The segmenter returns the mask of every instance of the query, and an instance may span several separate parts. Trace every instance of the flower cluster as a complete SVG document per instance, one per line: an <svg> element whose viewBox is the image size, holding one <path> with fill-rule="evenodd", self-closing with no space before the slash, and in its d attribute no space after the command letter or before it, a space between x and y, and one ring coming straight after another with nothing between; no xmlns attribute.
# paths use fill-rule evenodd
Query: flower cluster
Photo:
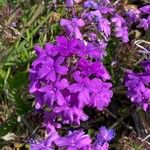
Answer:
<svg viewBox="0 0 150 150"><path fill-rule="evenodd" d="M137 28L143 28L145 31L149 29L150 25L150 5L147 5L138 9L137 7L133 8L131 7L127 8L122 6L121 3L115 2L114 3L109 1L110 0L101 0L100 2L92 0L86 0L83 4L83 8L85 9L77 19L76 15L72 20L62 19L61 24L61 25L69 35L72 35L72 37L76 37L81 39L85 37L85 36L90 37L91 34L96 33L97 33L97 40L99 39L103 40L107 42L110 38L115 36L115 37L119 39L124 43L130 42L129 41L129 32L132 27L133 23L134 25L135 23ZM89 29L83 35L80 30L84 30ZM75 1L75 2L79 3L81 1ZM68 0L68 1L72 1L74 0Z"/></svg>
<svg viewBox="0 0 150 150"><path fill-rule="evenodd" d="M46 44L43 50L39 45L35 45L35 50L37 54L37 58L32 64L30 71L30 78L31 82L30 87L30 93L34 94L36 100L35 105L36 109L47 107L53 111L46 112L45 117L49 112L49 116L53 116L47 121L49 122L51 120L51 126L48 126L49 130L55 123L55 118L61 117L63 124L80 124L80 121L84 121L88 119L88 117L83 111L84 106L95 107L99 110L103 110L104 107L107 107L110 102L112 96L112 92L110 89L112 86L112 84L105 81L111 79L107 71L102 62L99 61L99 57L101 53L100 49L96 46L91 44L85 44L82 40L73 38L69 39L63 36L58 36L56 39L56 44Z"/></svg>
<svg viewBox="0 0 150 150"><path fill-rule="evenodd" d="M94 143L92 143L92 140L89 135L85 134L82 130L77 130L73 132L69 131L68 135L67 135L64 137L59 136L57 132L51 132L47 138L43 140L36 144L31 144L31 145L30 149L33 150L54 150L56 147L60 149L73 150L108 150L109 145L108 142L109 142L113 139L115 135L114 130L110 129L108 131L105 127L101 127L99 130L99 132L97 135L97 137Z"/></svg>
<svg viewBox="0 0 150 150"><path fill-rule="evenodd" d="M66 7L73 11L71 19L61 19L60 25L66 32L66 36L57 36L55 43L46 43L43 48L38 45L35 46L35 50L37 57L33 62L29 71L30 73L30 93L35 96L35 108L44 110L44 123L48 137L37 144L31 144L31 150L38 150L42 149L46 150L58 148L60 149L75 150L108 150L109 144L108 144L115 135L113 130L108 130L104 127L100 128L95 140L94 143L89 135L85 134L83 130L68 131L70 132L64 136L60 136L58 129L65 125L80 126L81 121L86 121L90 118L84 111L85 106L95 108L100 111L107 107L111 101L113 94L111 89L112 85L109 80L112 79L103 64L103 60L107 53L106 51L107 45L110 39L115 37L123 43L129 42L129 31L133 24L137 24L137 28L143 28L144 30L148 30L150 25L150 5L139 8L131 9L122 8L122 5L118 1L113 3L108 0L95 1L93 0L87 0L83 2L80 0L66 0ZM125 80L125 84L128 89L128 97L135 103L141 106L145 110L149 109L149 102L150 94L149 84L150 82L149 77L150 65L149 61L142 64L145 69L143 73L135 73L131 71L128 72ZM75 3L83 4L83 10L76 16L74 5Z"/></svg>
<svg viewBox="0 0 150 150"><path fill-rule="evenodd" d="M133 102L138 106L142 107L145 111L149 110L150 108L150 100L149 102L150 98L150 87L149 89L150 83L150 63L149 61L145 61L141 63L141 66L143 66L144 70L143 72L139 73L134 72L129 70L129 72L128 70L126 76L125 80L125 84L128 90L127 94L128 96L131 100Z"/></svg>

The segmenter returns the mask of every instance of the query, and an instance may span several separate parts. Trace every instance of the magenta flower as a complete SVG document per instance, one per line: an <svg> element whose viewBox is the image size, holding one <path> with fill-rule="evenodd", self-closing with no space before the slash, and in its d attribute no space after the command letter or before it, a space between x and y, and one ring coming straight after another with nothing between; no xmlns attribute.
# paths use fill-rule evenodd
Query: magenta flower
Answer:
<svg viewBox="0 0 150 150"><path fill-rule="evenodd" d="M101 62L95 61L97 62L93 62L93 63L88 61L84 59L80 59L78 63L79 68L81 69L82 73L89 76L90 75L97 75L95 76L100 77L105 81L110 79L110 77L106 69Z"/></svg>
<svg viewBox="0 0 150 150"><path fill-rule="evenodd" d="M127 43L129 41L128 34L128 29L127 24L124 18L122 17L118 14L116 14L115 17L112 18L112 21L115 25L115 36L119 38L121 38L121 39L123 43Z"/></svg>
<svg viewBox="0 0 150 150"><path fill-rule="evenodd" d="M66 0L66 6L69 7L73 7L74 5L74 0Z"/></svg>
<svg viewBox="0 0 150 150"><path fill-rule="evenodd" d="M47 139L43 140L36 144L31 144L30 149L31 150L54 150L54 141L58 139L59 137L57 132L52 132L48 137Z"/></svg>
<svg viewBox="0 0 150 150"><path fill-rule="evenodd" d="M59 147L66 148L64 149L71 150L76 150L80 149L81 150L85 150L89 147L91 146L91 138L82 131L75 131L73 132L69 132L69 134L65 137L60 138L55 141L56 145Z"/></svg>
<svg viewBox="0 0 150 150"><path fill-rule="evenodd" d="M43 94L43 98L48 105L48 106L52 107L51 106L54 104L55 100L58 105L63 105L65 102L65 100L62 93L60 92L63 90L67 87L68 87L69 83L67 80L67 79L64 78L59 81L58 80L50 85L47 85L42 87L38 89L39 92Z"/></svg>
<svg viewBox="0 0 150 150"><path fill-rule="evenodd" d="M104 108L108 106L111 100L111 98L113 95L112 91L109 89L113 86L112 85L111 83L106 83L100 80L101 79L96 79L96 78L92 80L91 81L91 88L93 92L92 91L91 100L90 106L95 107L99 110L103 110Z"/></svg>
<svg viewBox="0 0 150 150"><path fill-rule="evenodd" d="M149 28L150 24L147 19L143 18L139 20L139 24L138 27L143 28L146 32Z"/></svg>
<svg viewBox="0 0 150 150"><path fill-rule="evenodd" d="M99 5L99 11L103 14L111 14L115 11L114 8L109 7L101 5L100 7Z"/></svg>
<svg viewBox="0 0 150 150"><path fill-rule="evenodd" d="M98 3L92 0L87 0L86 2L85 0L84 6L85 8L89 8L98 9Z"/></svg>
<svg viewBox="0 0 150 150"><path fill-rule="evenodd" d="M78 99L79 103L78 103L79 105L77 106L82 108L85 104L86 106L90 101L90 94L89 96L90 90L90 82L89 78L85 77L84 78L80 77L80 72L76 72L75 74L74 72L74 78L77 83L75 83L71 84L68 88L72 94L73 93L79 92L78 95Z"/></svg>
<svg viewBox="0 0 150 150"><path fill-rule="evenodd" d="M93 146L93 149L96 150L109 150L109 145L106 141L103 145L101 145L96 142L95 142Z"/></svg>
<svg viewBox="0 0 150 150"><path fill-rule="evenodd" d="M150 15L150 5L146 5L146 6L140 8L139 10L144 13Z"/></svg>
<svg viewBox="0 0 150 150"><path fill-rule="evenodd" d="M69 106L66 104L64 104L64 105L56 107L55 106L54 112L61 115L63 120L63 124L75 124L80 125L80 121L85 121L89 118L88 117L83 111L81 108L77 108L76 106Z"/></svg>
<svg viewBox="0 0 150 150"><path fill-rule="evenodd" d="M82 39L82 35L80 31L80 28L84 26L85 24L83 20L81 19L74 18L71 20L61 19L60 24L65 30L68 36L72 38L73 37L78 39Z"/></svg>
<svg viewBox="0 0 150 150"><path fill-rule="evenodd" d="M60 56L60 57L57 58L55 62L51 57L47 57L47 59L46 60L42 62L42 65L38 72L38 78L40 79L46 77L46 80L54 82L56 79L56 73L60 74L61 75L65 75L67 73L68 69L67 67L63 66L60 65L64 62L64 60L65 58Z"/></svg>
<svg viewBox="0 0 150 150"><path fill-rule="evenodd" d="M107 38L110 34L111 32L110 26L110 23L107 19L103 18L102 17L99 21L98 26L98 28L102 33L103 31Z"/></svg>
<svg viewBox="0 0 150 150"><path fill-rule="evenodd" d="M150 109L149 101L150 97L150 87L149 89L150 81L150 72L148 67L149 63L148 61L142 63L142 66L145 67L145 71L140 73L136 73L132 71L127 71L127 73L125 79L125 84L127 88L127 95L131 100L134 104L141 107L146 111Z"/></svg>
<svg viewBox="0 0 150 150"><path fill-rule="evenodd" d="M70 40L69 40L64 36L60 36L56 38L56 42L57 42L55 46L54 44L53 50L58 52L61 56L66 57L68 57L76 53L77 51L78 40L73 38Z"/></svg>

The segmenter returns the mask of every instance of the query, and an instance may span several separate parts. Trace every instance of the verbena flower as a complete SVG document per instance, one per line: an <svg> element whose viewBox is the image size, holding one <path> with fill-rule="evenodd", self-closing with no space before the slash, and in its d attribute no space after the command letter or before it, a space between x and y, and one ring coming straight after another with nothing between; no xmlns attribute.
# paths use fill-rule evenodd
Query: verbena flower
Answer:
<svg viewBox="0 0 150 150"><path fill-rule="evenodd" d="M84 6L85 8L89 8L98 9L98 3L92 0L87 0L86 2L85 0Z"/></svg>
<svg viewBox="0 0 150 150"><path fill-rule="evenodd" d="M115 36L119 38L121 38L122 42L125 43L129 41L128 29L127 24L124 18L118 14L115 14L115 15L112 19L111 21L115 24Z"/></svg>
<svg viewBox="0 0 150 150"><path fill-rule="evenodd" d="M145 71L140 73L136 73L132 71L128 71L126 75L125 81L125 85L126 85L128 91L127 94L128 96L135 105L136 103L136 105L141 107L146 111L150 109L149 101L150 97L150 90L149 86L150 82L150 74L149 67L148 67L150 63L149 62L145 62L142 64L145 69Z"/></svg>
<svg viewBox="0 0 150 150"><path fill-rule="evenodd" d="M108 150L109 146L108 142L109 143L115 136L115 133L113 129L106 129L106 127L102 126L99 130L99 131L97 135L95 143L93 145L93 149L98 150Z"/></svg>
<svg viewBox="0 0 150 150"><path fill-rule="evenodd" d="M147 19L143 18L139 20L139 24L138 27L143 28L145 31L148 30L148 29L150 25L149 21Z"/></svg>
<svg viewBox="0 0 150 150"><path fill-rule="evenodd" d="M146 5L146 6L140 8L139 10L144 13L150 15L150 5Z"/></svg>
<svg viewBox="0 0 150 150"><path fill-rule="evenodd" d="M45 114L45 125L48 132L54 131L58 129L62 124L75 124L80 125L80 121L86 121L89 117L83 112L83 108L86 106L96 107L97 109L101 110L109 104L112 96L111 87L111 83L104 83L111 78L102 62L100 62L101 56L103 55L101 49L95 44L89 43L87 44L83 41L79 39L75 38L70 39L63 36L56 37L56 44L46 44L43 49L39 46L35 46L35 50L37 54L37 59L32 63L30 71L30 78L31 82L30 87L30 92L35 95L35 105L36 109L47 107L51 110L50 112ZM62 123L58 123L57 118L60 118L61 122ZM47 114L48 114L52 117L50 119Z"/></svg>
<svg viewBox="0 0 150 150"><path fill-rule="evenodd" d="M109 149L109 145L106 141L103 145L101 145L96 142L93 144L93 149L96 150L108 150Z"/></svg>
<svg viewBox="0 0 150 150"><path fill-rule="evenodd" d="M107 38L109 36L111 32L110 25L111 24L107 19L103 18L102 17L99 21L98 25L98 29L103 32L104 32L104 33L106 36Z"/></svg>
<svg viewBox="0 0 150 150"><path fill-rule="evenodd" d="M98 143L102 146L105 142L109 142L115 137L115 133L113 129L107 129L105 128L107 127L103 126L99 129L99 133L97 134L97 138L96 139Z"/></svg>
<svg viewBox="0 0 150 150"><path fill-rule="evenodd" d="M80 39L82 39L82 35L80 31L80 28L84 26L85 24L83 20L81 19L74 18L71 20L61 19L60 24L65 30L66 32L69 37L74 37Z"/></svg>
<svg viewBox="0 0 150 150"><path fill-rule="evenodd" d="M66 0L66 6L69 7L73 7L74 5L74 0Z"/></svg>
<svg viewBox="0 0 150 150"><path fill-rule="evenodd" d="M59 138L59 136L57 132L52 132L47 138L41 141L36 144L31 144L30 149L31 150L54 150L54 141Z"/></svg>
<svg viewBox="0 0 150 150"><path fill-rule="evenodd" d="M88 147L92 146L91 145L91 140L90 136L86 134L82 131L75 131L73 132L69 132L69 133L66 137L62 137L55 141L56 145L59 147L64 148L68 150L78 150L76 149L84 150L88 150Z"/></svg>

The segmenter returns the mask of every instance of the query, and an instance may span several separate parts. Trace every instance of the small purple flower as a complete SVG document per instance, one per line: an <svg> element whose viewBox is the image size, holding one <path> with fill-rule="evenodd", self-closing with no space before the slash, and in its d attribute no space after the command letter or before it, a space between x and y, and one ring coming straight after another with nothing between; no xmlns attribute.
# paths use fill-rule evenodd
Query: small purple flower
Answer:
<svg viewBox="0 0 150 150"><path fill-rule="evenodd" d="M98 26L98 28L102 33L103 31L107 38L110 34L111 32L110 26L110 23L107 19L103 18L102 17L99 21Z"/></svg>
<svg viewBox="0 0 150 150"><path fill-rule="evenodd" d="M87 148L91 146L91 137L90 139L89 135L86 134L82 131L75 131L73 132L69 132L69 133L66 137L62 137L56 140L55 142L58 147L66 148L68 150L76 150L78 149L83 150L87 150Z"/></svg>
<svg viewBox="0 0 150 150"><path fill-rule="evenodd" d="M100 3L100 5L105 5L106 6L111 4L110 0L101 0Z"/></svg>
<svg viewBox="0 0 150 150"><path fill-rule="evenodd" d="M80 121L85 121L89 118L88 117L83 111L81 108L77 108L76 106L67 106L70 104L66 105L68 104L64 104L64 105L56 107L55 106L54 112L61 115L63 120L63 123L66 124L73 124L80 125Z"/></svg>
<svg viewBox="0 0 150 150"><path fill-rule="evenodd" d="M149 28L150 23L149 23L147 19L143 18L139 20L139 24L138 27L143 28L144 28L144 29L146 32Z"/></svg>
<svg viewBox="0 0 150 150"><path fill-rule="evenodd" d="M30 149L31 150L54 150L54 141L58 139L59 137L57 132L53 132L44 140L43 140L36 144L31 144Z"/></svg>
<svg viewBox="0 0 150 150"><path fill-rule="evenodd" d="M120 14L115 14L115 18L114 16L111 21L115 24L115 36L119 38L122 38L120 39L124 42L122 43L127 43L129 40L128 30L127 23L124 18L119 15Z"/></svg>
<svg viewBox="0 0 150 150"><path fill-rule="evenodd" d="M106 141L102 146L96 142L93 144L93 150L108 150L109 149L109 145Z"/></svg>
<svg viewBox="0 0 150 150"><path fill-rule="evenodd" d="M62 55L60 56L67 57L68 57L76 53L77 52L77 48L76 48L78 44L78 39L73 38L69 40L64 36L60 36L56 37L56 42L57 42L55 46L54 44L53 50L58 52L58 53Z"/></svg>
<svg viewBox="0 0 150 150"><path fill-rule="evenodd" d="M104 14L112 14L114 12L114 8L108 7L101 5L103 6L99 6L99 8L98 8L101 13Z"/></svg>
<svg viewBox="0 0 150 150"><path fill-rule="evenodd" d="M83 108L82 107L90 102L90 97L89 92L90 94L90 82L89 78L85 77L84 78L80 77L80 72L76 72L75 74L74 72L74 78L76 82L76 83L71 84L68 88L72 94L73 93L79 92L78 95L79 104L78 108L79 107Z"/></svg>
<svg viewBox="0 0 150 150"><path fill-rule="evenodd" d="M150 15L150 5L146 5L146 6L140 8L139 10L146 14Z"/></svg>
<svg viewBox="0 0 150 150"><path fill-rule="evenodd" d="M63 90L67 87L68 87L69 83L67 80L67 79L64 78L59 81L60 80L58 80L50 85L47 85L42 87L38 89L38 92L43 93L43 98L44 100L48 105L49 106L51 107L54 103L56 101L58 105L63 105L65 102L65 100L62 93L60 92Z"/></svg>
<svg viewBox="0 0 150 150"><path fill-rule="evenodd" d="M99 133L97 135L95 143L93 145L93 149L98 150L108 150L109 146L108 142L109 143L115 136L115 133L113 129L105 129L107 128L103 126L99 129Z"/></svg>
<svg viewBox="0 0 150 150"><path fill-rule="evenodd" d="M61 124L56 121L57 118L59 117L58 114L52 111L53 112L49 112L45 111L44 114L44 118L43 127L47 128L46 129L46 131L49 135L50 134L54 132L56 132L57 129L61 128Z"/></svg>
<svg viewBox="0 0 150 150"><path fill-rule="evenodd" d="M105 81L110 79L111 78L106 69L101 62L95 61L97 62L90 62L85 59L80 59L78 63L78 65L81 70L83 74L88 75L96 75L96 77L100 77Z"/></svg>
<svg viewBox="0 0 150 150"><path fill-rule="evenodd" d="M77 54L81 57L87 57L88 56L92 58L98 59L100 56L101 54L102 56L101 52L102 54L102 50L97 46L95 46L90 43L89 42L86 46L85 43L83 41L79 40L78 43L77 47L78 49Z"/></svg>
<svg viewBox="0 0 150 150"><path fill-rule="evenodd" d="M130 9L126 12L127 20L130 24L132 24L138 21L140 17L140 11L137 9Z"/></svg>
<svg viewBox="0 0 150 150"><path fill-rule="evenodd" d="M74 3L74 0L66 0L66 6L69 7L73 7Z"/></svg>
<svg viewBox="0 0 150 150"><path fill-rule="evenodd" d="M127 95L131 100L132 102L138 106L142 107L145 111L149 110L150 108L149 102L150 96L150 90L149 86L150 82L150 71L146 69L144 72L140 73L136 73L132 71L128 71L125 78L125 84L127 88L128 92L127 90Z"/></svg>
<svg viewBox="0 0 150 150"><path fill-rule="evenodd" d="M98 9L98 3L92 0L87 0L86 2L85 0L84 6L85 8L89 8Z"/></svg>
<svg viewBox="0 0 150 150"><path fill-rule="evenodd" d="M139 64L144 68L145 71L150 71L150 61L148 60L147 61L143 61Z"/></svg>
<svg viewBox="0 0 150 150"><path fill-rule="evenodd" d="M92 21L98 23L96 22L100 22L99 21L102 17L102 15L99 10L94 10L96 11L91 11L85 14L85 18L89 21L92 22Z"/></svg>
<svg viewBox="0 0 150 150"><path fill-rule="evenodd" d="M105 129L107 128L103 126L99 129L99 133L97 134L97 138L96 139L99 145L100 143L101 147L105 142L109 142L115 137L115 133L113 129Z"/></svg>
<svg viewBox="0 0 150 150"><path fill-rule="evenodd" d="M96 79L96 78L92 80L91 81L91 88L93 92L92 93L92 97L91 95L92 102L91 100L90 106L95 107L99 110L103 110L105 106L106 108L109 104L111 100L111 98L113 95L112 91L109 89L113 86L112 85L111 83L106 83L100 80L101 79Z"/></svg>
<svg viewBox="0 0 150 150"><path fill-rule="evenodd" d="M60 74L61 75L65 75L67 73L68 69L67 67L63 66L60 65L64 62L64 60L65 58L61 56L57 58L55 62L51 57L47 57L42 63L42 65L38 72L38 77L39 79L47 77L46 78L46 80L54 82L56 79L56 73Z"/></svg>
<svg viewBox="0 0 150 150"><path fill-rule="evenodd" d="M82 35L80 31L80 28L84 26L85 24L83 20L81 19L74 18L71 20L61 19L60 24L65 30L66 32L69 37L74 37L80 39L82 39Z"/></svg>

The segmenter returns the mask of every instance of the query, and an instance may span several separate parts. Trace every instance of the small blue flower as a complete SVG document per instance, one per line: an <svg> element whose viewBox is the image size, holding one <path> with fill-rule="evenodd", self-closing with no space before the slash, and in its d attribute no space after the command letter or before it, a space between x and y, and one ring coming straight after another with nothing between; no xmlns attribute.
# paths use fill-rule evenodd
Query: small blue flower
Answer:
<svg viewBox="0 0 150 150"><path fill-rule="evenodd" d="M109 142L115 137L115 133L113 129L105 129L107 128L103 126L99 129L99 133L97 135L97 140L98 144L102 146L105 142Z"/></svg>

